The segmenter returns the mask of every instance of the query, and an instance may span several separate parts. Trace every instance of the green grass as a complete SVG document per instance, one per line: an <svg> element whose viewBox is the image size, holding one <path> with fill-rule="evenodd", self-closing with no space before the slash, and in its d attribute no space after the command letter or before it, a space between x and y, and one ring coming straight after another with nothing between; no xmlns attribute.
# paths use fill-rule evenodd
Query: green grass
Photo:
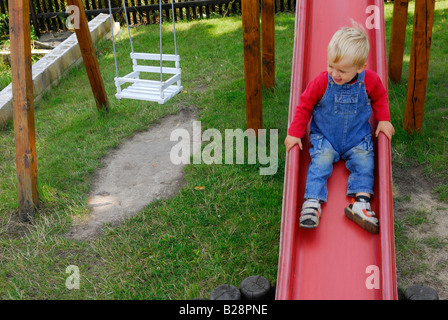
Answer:
<svg viewBox="0 0 448 320"><path fill-rule="evenodd" d="M74 222L81 221L88 216L87 198L95 170L100 167L102 157L137 132L145 130L166 115L177 113L182 107L196 107L204 130L214 127L221 132L228 128L245 128L245 104L241 16L180 23L176 25L184 91L164 105L126 100L118 101L113 97L115 72L111 42L103 41L97 47L100 66L111 104L110 113L97 112L84 67L74 70L36 105L36 123L40 206L34 224L26 225L13 221L17 211L13 122L0 129L0 298L9 299L169 299L208 298L212 289L221 284L239 285L245 277L257 274L265 276L274 283L277 273L285 151L282 142L286 132L294 26L294 14L276 15L276 87L274 91L263 91L263 116L265 129L279 129L279 171L273 176L259 176L258 165L190 165L186 167L186 183L176 197L152 203L135 216L117 227L107 229L103 237L90 241L70 241L63 236ZM437 5L426 113L422 135L409 135L401 129L408 66L405 61L402 84L390 85L391 110L397 133L393 140L393 164L403 166L416 163L424 167L427 175L441 182L436 188L441 196L446 195L447 153L444 145L447 133L446 116L447 80L441 73L446 70L447 26L446 16L448 1L439 1ZM158 51L158 26L142 26L132 30L136 51ZM397 222L397 251L418 250L418 245L408 244L404 228L413 223L424 223L424 215L416 213L414 221ZM128 58L129 46L124 31L118 43L120 75L127 73L131 65ZM71 265L79 266L80 290L66 289L66 268ZM171 26L167 23L164 27L164 52L172 52ZM386 18L389 36L392 4L386 4ZM440 244L439 239L429 239L433 247ZM406 254L397 254L398 259L406 259ZM194 186L204 186L205 190L195 190Z"/></svg>
<svg viewBox="0 0 448 320"><path fill-rule="evenodd" d="M430 276L431 274L428 265L428 253L437 251L442 252L446 251L447 243L446 237L442 238L436 236L420 237L412 235L412 231L426 225L434 224L432 216L443 214L436 209L433 213L420 209L409 213L405 216L395 220L395 229L397 261L400 275L409 279L413 279L423 274ZM440 270L446 269L446 264L442 264L436 268Z"/></svg>
<svg viewBox="0 0 448 320"><path fill-rule="evenodd" d="M68 241L64 236L74 221L81 221L88 216L87 198L94 170L101 166L102 157L136 132L146 129L166 115L176 113L183 107L197 107L203 130L214 127L221 132L228 128L245 128L245 103L241 17L177 23L176 27L183 78L184 92L163 105L127 100L118 101L113 98L115 70L111 42L100 42L97 48L100 66L111 104L110 113L97 112L84 67L74 70L36 106L36 123L40 205L34 225L24 225L11 220L17 211L14 146L12 121L0 130L1 197L0 206L1 249L0 296L10 299L179 299L208 296L213 287L226 283L237 285L247 276L260 274L275 282L277 269L283 176L282 168L272 177L259 176L258 165L192 165L186 168L186 184L175 198L153 203L133 218L116 228L109 228L104 237L90 242ZM277 15L277 61L277 90L265 93L265 129L278 128L280 137L285 135L289 95L290 65L292 54L294 15ZM148 48L158 48L158 26L147 26L132 29L135 51L148 52ZM131 64L128 58L129 44L124 31L117 44L121 76L128 72ZM80 290L67 290L65 269L71 265L78 265L81 277ZM171 26L167 24L164 28L164 52L173 52ZM204 186L206 190L194 190L197 185Z"/></svg>

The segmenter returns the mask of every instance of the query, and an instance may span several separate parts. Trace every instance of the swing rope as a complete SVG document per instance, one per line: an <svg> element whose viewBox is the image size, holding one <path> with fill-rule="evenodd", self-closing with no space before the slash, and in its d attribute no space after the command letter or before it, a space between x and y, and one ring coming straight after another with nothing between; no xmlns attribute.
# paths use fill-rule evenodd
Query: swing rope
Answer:
<svg viewBox="0 0 448 320"><path fill-rule="evenodd" d="M117 59L116 54L115 39L113 21L113 17L112 13L111 4L110 0L108 0L110 17L111 31L112 35L113 43L114 59L115 63L116 77L118 78L119 77Z"/></svg>
<svg viewBox="0 0 448 320"><path fill-rule="evenodd" d="M162 55L162 2L163 1L159 0L159 30L160 48L160 81L162 84L163 80L163 74Z"/></svg>
<svg viewBox="0 0 448 320"><path fill-rule="evenodd" d="M127 27L129 39L131 48L131 52L134 53L132 38L131 36L129 23L128 19L127 8L126 10L125 0L121 1L123 2L124 11Z"/></svg>
<svg viewBox="0 0 448 320"><path fill-rule="evenodd" d="M159 0L159 28L160 50L160 82L163 82L163 54L162 50L163 45L162 38L162 2L163 1ZM115 36L113 30L113 16L112 11L111 2L112 1L108 0L111 27L113 44L114 58L116 73L116 77L119 78L118 67L117 56L116 51ZM123 5L124 11L127 27L130 44L131 48L131 52L134 53L134 49L130 30L130 26L128 18L127 9L126 10L125 0L122 1ZM177 44L175 22L174 0L172 0L171 3L173 25L174 43L175 55L177 55Z"/></svg>

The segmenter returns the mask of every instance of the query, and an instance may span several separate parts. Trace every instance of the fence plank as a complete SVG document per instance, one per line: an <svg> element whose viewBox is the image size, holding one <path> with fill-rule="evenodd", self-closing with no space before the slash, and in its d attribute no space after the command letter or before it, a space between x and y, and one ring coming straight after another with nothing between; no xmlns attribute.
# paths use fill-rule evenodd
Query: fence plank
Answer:
<svg viewBox="0 0 448 320"><path fill-rule="evenodd" d="M40 2L41 8L41 12L48 12L47 4L45 0L41 0L37 2ZM45 26L46 30L50 30L51 28L51 20L47 19L48 20L44 20L43 22Z"/></svg>
<svg viewBox="0 0 448 320"><path fill-rule="evenodd" d="M38 22L37 24L37 19L35 11L34 6L33 0L29 0L30 9L31 13L31 20L37 36L40 36L40 32Z"/></svg>
<svg viewBox="0 0 448 320"><path fill-rule="evenodd" d="M61 29L65 26L62 25L62 21L59 19L55 19L54 24L56 28L56 30ZM58 0L54 0L54 10L57 12L61 12L62 10L60 9L59 2Z"/></svg>

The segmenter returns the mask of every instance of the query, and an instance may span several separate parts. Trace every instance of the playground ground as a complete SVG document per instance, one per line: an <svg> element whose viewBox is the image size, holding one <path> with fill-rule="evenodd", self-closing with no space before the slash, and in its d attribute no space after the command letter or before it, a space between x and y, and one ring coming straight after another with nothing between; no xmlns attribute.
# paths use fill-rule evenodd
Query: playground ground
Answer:
<svg viewBox="0 0 448 320"><path fill-rule="evenodd" d="M276 15L276 90L263 92L265 129L279 129L279 169L273 176L259 176L259 165L186 165L181 188L175 191L170 198L156 200L119 225L111 225L95 237L84 240L73 240L74 225L83 225L91 219L91 208L88 204L89 195L100 177L98 169L107 167L105 159L112 153L119 153L121 147L137 133L143 134L183 110L194 110L204 129L245 128L241 17L233 17L181 23L177 25L179 52L182 58L184 92L163 106L133 101L113 101L113 78L115 73L110 42L104 41L98 47L99 62L112 104L110 114L97 113L92 99L88 80L82 67L73 71L36 106L37 143L41 205L33 225L27 226L13 220L16 208L13 129L11 123L0 130L1 154L0 237L0 296L7 299L185 299L199 297L207 298L210 290L223 283L238 285L247 276L261 274L274 283L276 277L283 177L284 149L282 142L286 129L294 19L292 14ZM448 45L447 29L448 1L438 1L436 7L425 120L422 133L410 135L401 129L403 117L409 55L411 28L408 29L402 82L389 85L392 121L398 132L392 141L398 286L405 289L409 284L424 283L436 289L442 298L448 298L448 258L447 254L448 200L448 178L446 141L448 133L448 94L445 73L448 68L446 57ZM149 26L134 29L134 39L147 52L147 43L157 43L158 27ZM80 290L71 290L66 287L66 268L71 265L79 267L81 278ZM387 35L390 35L392 4L386 4ZM125 49L119 49L121 67L130 66ZM121 47L128 46L124 34ZM166 24L164 33L169 34L170 26Z"/></svg>

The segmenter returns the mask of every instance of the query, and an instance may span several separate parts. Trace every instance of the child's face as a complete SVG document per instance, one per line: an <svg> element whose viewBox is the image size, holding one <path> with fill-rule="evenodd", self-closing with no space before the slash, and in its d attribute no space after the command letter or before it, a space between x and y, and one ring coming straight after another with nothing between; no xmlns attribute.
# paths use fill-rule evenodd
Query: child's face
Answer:
<svg viewBox="0 0 448 320"><path fill-rule="evenodd" d="M336 63L328 60L327 68L328 74L332 77L336 84L341 85L347 83L353 79L357 73L361 73L366 67L366 63L361 67L354 66L350 60L345 58Z"/></svg>

